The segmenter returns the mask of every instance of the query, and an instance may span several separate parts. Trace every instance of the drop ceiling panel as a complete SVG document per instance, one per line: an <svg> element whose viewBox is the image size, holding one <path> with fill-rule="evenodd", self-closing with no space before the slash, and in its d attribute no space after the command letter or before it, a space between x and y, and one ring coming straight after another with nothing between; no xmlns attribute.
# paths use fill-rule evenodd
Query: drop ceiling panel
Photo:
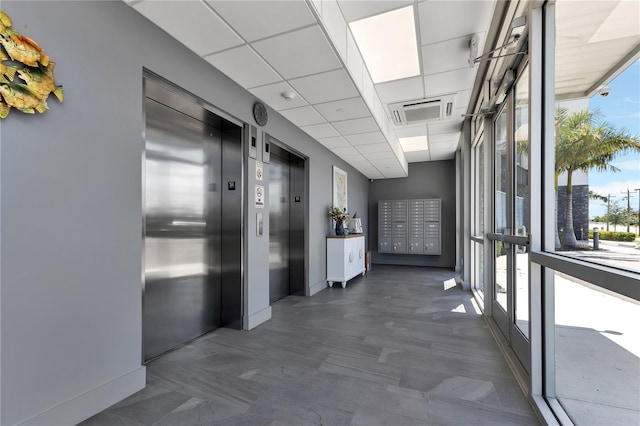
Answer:
<svg viewBox="0 0 640 426"><path fill-rule="evenodd" d="M251 88L277 82L283 79L248 46L242 46L204 57L204 59L242 86L246 88Z"/></svg>
<svg viewBox="0 0 640 426"><path fill-rule="evenodd" d="M303 126L300 128L314 138L318 139L319 138L325 138L339 136L338 132L328 123L323 123L325 124L320 124L307 126Z"/></svg>
<svg viewBox="0 0 640 426"><path fill-rule="evenodd" d="M461 130L462 125L461 121L457 120L450 120L448 121L436 121L427 123L428 133L429 138L436 134L458 132Z"/></svg>
<svg viewBox="0 0 640 426"><path fill-rule="evenodd" d="M338 69L336 70L327 72L311 76L290 80L290 84L310 103L315 104L354 97L359 95L357 91L344 69Z"/></svg>
<svg viewBox="0 0 640 426"><path fill-rule="evenodd" d="M346 161L350 164L355 167L356 164L361 164L368 163L368 162L365 157L360 154L361 153L357 153L355 154L346 155L344 154L340 155L341 158Z"/></svg>
<svg viewBox="0 0 640 426"><path fill-rule="evenodd" d="M314 105L314 108L328 121L338 121L365 117L370 115L369 111L360 96L355 98L347 99Z"/></svg>
<svg viewBox="0 0 640 426"><path fill-rule="evenodd" d="M346 57L346 38L347 26L336 0L324 0L322 10L322 18L324 26L326 30L333 42L335 47L343 58Z"/></svg>
<svg viewBox="0 0 640 426"><path fill-rule="evenodd" d="M405 155L408 162L418 162L429 161L431 157L430 156L430 152L427 150L425 151L406 152Z"/></svg>
<svg viewBox="0 0 640 426"><path fill-rule="evenodd" d="M319 26L314 26L298 30L252 43L252 47L277 71L286 79L299 77L339 68L341 64Z"/></svg>
<svg viewBox="0 0 640 426"><path fill-rule="evenodd" d="M363 1L343 0L339 0L338 3L347 22L351 22L368 17L400 8L413 3L413 1L409 0L379 1Z"/></svg>
<svg viewBox="0 0 640 426"><path fill-rule="evenodd" d="M422 45L430 44L459 37L464 35L488 31L489 26L495 5L495 1L427 1L418 4Z"/></svg>
<svg viewBox="0 0 640 426"><path fill-rule="evenodd" d="M436 74L428 75L424 77L425 92L427 97L444 94L453 93L463 90L467 90L472 88L474 83L477 67L473 68L468 67L460 69Z"/></svg>
<svg viewBox="0 0 640 426"><path fill-rule="evenodd" d="M244 42L239 36L208 7L200 1L194 2L144 1L131 6L165 31L196 53L202 56L243 44Z"/></svg>
<svg viewBox="0 0 640 426"><path fill-rule="evenodd" d="M428 140L429 147L432 149L437 145L447 144L449 145L453 144L455 148L461 136L461 132L454 132L452 133L444 133L431 135Z"/></svg>
<svg viewBox="0 0 640 426"><path fill-rule="evenodd" d="M384 143L364 145L359 145L356 147L358 151L364 154L367 156L368 154L380 152L384 153L388 153L389 155L393 155L389 146L386 142Z"/></svg>
<svg viewBox="0 0 640 426"><path fill-rule="evenodd" d="M398 167L399 163L396 158L383 158L381 159L376 159L370 160L373 165L379 170L384 173L384 169L394 167Z"/></svg>
<svg viewBox="0 0 640 426"><path fill-rule="evenodd" d="M356 168L361 173L367 178L372 180L377 179L382 179L385 177L375 168L368 169Z"/></svg>
<svg viewBox="0 0 640 426"><path fill-rule="evenodd" d="M454 105L455 105L454 109L454 113L453 117L457 119L462 118L461 114L457 114L457 109L462 109L466 110L470 100L471 96L471 90L461 90L457 93Z"/></svg>
<svg viewBox="0 0 640 426"><path fill-rule="evenodd" d="M347 58L346 62L347 68L356 86L361 90L363 86L363 72L364 64L358 48L354 38L350 30L347 30Z"/></svg>
<svg viewBox="0 0 640 426"><path fill-rule="evenodd" d="M249 90L253 94L273 108L277 110L288 109L307 105L307 102L299 96L297 96L290 100L284 99L281 95L282 92L289 91L295 92L291 86L285 82L280 82L273 84L254 88Z"/></svg>
<svg viewBox="0 0 640 426"><path fill-rule="evenodd" d="M345 136L348 135L378 131L379 129L375 121L372 117L365 117L367 118L362 118L351 120L340 121L332 123L336 130L340 131L340 134Z"/></svg>
<svg viewBox="0 0 640 426"><path fill-rule="evenodd" d="M373 163L373 162L378 161L386 161L384 160L393 161L398 161L396 157L395 158L395 154L390 151L386 151L388 152L379 152L363 153L363 154L367 159Z"/></svg>
<svg viewBox="0 0 640 426"><path fill-rule="evenodd" d="M408 175L400 168L396 168L398 169L385 170L384 175L385 178L404 178Z"/></svg>
<svg viewBox="0 0 640 426"><path fill-rule="evenodd" d="M427 75L460 69L470 68L468 63L469 55L469 51L468 47L471 36L466 34L465 36L458 38L424 46L422 48L423 74Z"/></svg>
<svg viewBox="0 0 640 426"><path fill-rule="evenodd" d="M339 147L333 148L330 150L340 157L345 156L358 156L358 158L361 154L354 148L350 146L348 147Z"/></svg>
<svg viewBox="0 0 640 426"><path fill-rule="evenodd" d="M399 138L403 138L410 137L426 135L427 133L427 128L426 124L422 124L417 126L412 126L400 127L394 128L395 135Z"/></svg>
<svg viewBox="0 0 640 426"><path fill-rule="evenodd" d="M316 139L323 145L328 148L346 147L350 146L349 142L343 137L342 136L338 136L336 137L320 138Z"/></svg>
<svg viewBox="0 0 640 426"><path fill-rule="evenodd" d="M305 2L295 1L218 1L206 0L226 22L230 25L246 40L250 42L272 36L316 23L315 19Z"/></svg>
<svg viewBox="0 0 640 426"><path fill-rule="evenodd" d="M346 138L352 145L356 146L361 145L365 145L379 143L386 143L386 140L384 136L381 132L368 132L370 133L365 133L346 136Z"/></svg>
<svg viewBox="0 0 640 426"><path fill-rule="evenodd" d="M413 77L409 78L376 84L375 87L380 99L384 103L392 103L421 98L424 96L423 83L422 77Z"/></svg>
<svg viewBox="0 0 640 426"><path fill-rule="evenodd" d="M309 106L304 106L304 107L282 110L279 111L282 115L294 124L298 126L304 126L316 124L320 124L326 122L326 121L313 107Z"/></svg>

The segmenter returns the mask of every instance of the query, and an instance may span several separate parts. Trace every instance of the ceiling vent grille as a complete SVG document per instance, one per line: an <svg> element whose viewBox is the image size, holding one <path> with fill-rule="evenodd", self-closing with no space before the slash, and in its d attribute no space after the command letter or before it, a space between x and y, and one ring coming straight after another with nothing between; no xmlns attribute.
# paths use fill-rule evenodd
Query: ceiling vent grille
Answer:
<svg viewBox="0 0 640 426"><path fill-rule="evenodd" d="M455 97L455 93L434 98L409 101L389 105L390 112L393 120L396 125L403 125L412 124L434 120L439 120L451 118L453 112L453 108Z"/></svg>

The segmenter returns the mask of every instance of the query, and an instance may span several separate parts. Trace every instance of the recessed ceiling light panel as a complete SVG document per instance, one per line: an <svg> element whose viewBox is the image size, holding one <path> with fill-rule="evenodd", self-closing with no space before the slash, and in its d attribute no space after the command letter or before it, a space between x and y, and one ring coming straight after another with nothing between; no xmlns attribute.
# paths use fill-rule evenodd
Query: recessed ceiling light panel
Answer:
<svg viewBox="0 0 640 426"><path fill-rule="evenodd" d="M379 83L419 75L420 71L413 6L403 8L350 23L350 28L374 83Z"/></svg>
<svg viewBox="0 0 640 426"><path fill-rule="evenodd" d="M426 135L419 136L410 137L402 138L398 139L404 151L404 152L423 151L427 150L428 148Z"/></svg>

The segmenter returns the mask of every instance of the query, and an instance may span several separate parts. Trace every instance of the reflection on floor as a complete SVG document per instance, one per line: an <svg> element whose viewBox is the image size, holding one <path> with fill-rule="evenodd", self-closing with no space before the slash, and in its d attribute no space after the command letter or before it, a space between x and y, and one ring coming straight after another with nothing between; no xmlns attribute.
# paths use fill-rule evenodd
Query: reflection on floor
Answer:
<svg viewBox="0 0 640 426"><path fill-rule="evenodd" d="M220 329L148 364L147 388L86 421L83 425L429 425L453 424L531 425L539 423L495 343L482 317L476 313L469 294L456 287L445 290L442 282L454 276L452 272L439 269L374 265L373 271L350 282L346 289L338 287L325 290L311 298L290 296L273 305L273 319L251 331Z"/></svg>

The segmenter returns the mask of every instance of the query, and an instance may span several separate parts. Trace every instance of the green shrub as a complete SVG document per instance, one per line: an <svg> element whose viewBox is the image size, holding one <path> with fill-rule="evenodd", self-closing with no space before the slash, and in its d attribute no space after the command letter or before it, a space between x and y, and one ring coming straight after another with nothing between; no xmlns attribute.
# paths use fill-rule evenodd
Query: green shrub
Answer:
<svg viewBox="0 0 640 426"><path fill-rule="evenodd" d="M603 231L599 231L599 240L619 241L632 242L636 240L636 234L631 232L625 232ZM593 239L593 231L589 231L589 239Z"/></svg>

